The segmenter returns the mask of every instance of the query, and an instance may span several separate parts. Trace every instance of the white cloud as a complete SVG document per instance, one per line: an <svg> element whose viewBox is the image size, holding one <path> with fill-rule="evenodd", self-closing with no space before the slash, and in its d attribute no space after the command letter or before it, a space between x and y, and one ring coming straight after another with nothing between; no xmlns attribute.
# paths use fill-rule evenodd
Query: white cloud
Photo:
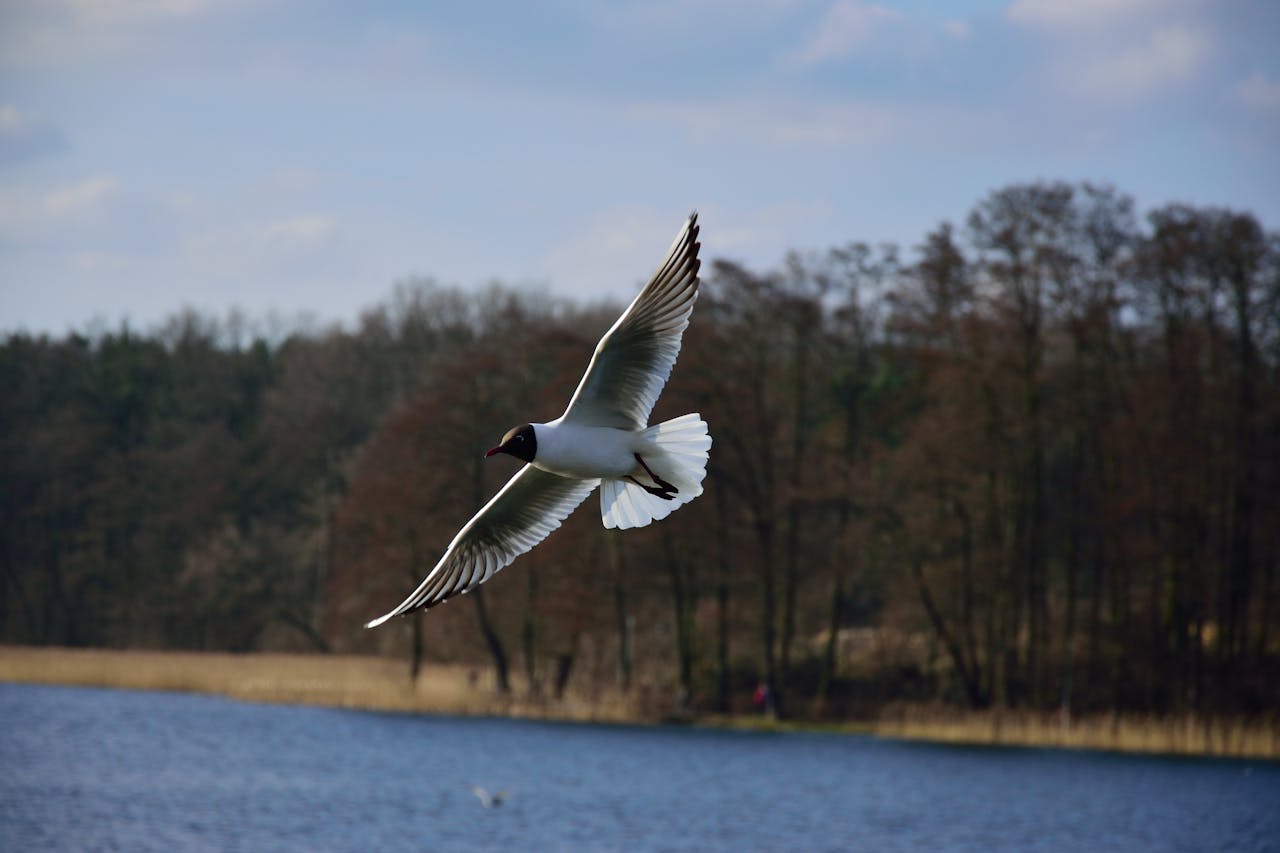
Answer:
<svg viewBox="0 0 1280 853"><path fill-rule="evenodd" d="M50 217L56 218L83 213L99 208L107 198L118 190L119 185L117 180L110 176L99 176L53 190L44 196L40 203L40 209Z"/></svg>
<svg viewBox="0 0 1280 853"><path fill-rule="evenodd" d="M240 264L254 264L269 267L281 264L293 265L309 263L332 254L338 243L339 229L336 219L316 213L280 218L230 222L210 217L206 211L205 222L188 229L181 240L181 251L189 257L221 263L221 259L236 258Z"/></svg>
<svg viewBox="0 0 1280 853"><path fill-rule="evenodd" d="M655 32L670 36L674 22L679 22L682 28L695 33L701 26L719 29L766 24L786 15L802 4L805 0L626 0L622 2L589 2L581 5L581 14L601 27L612 30L643 33L646 37Z"/></svg>
<svg viewBox="0 0 1280 853"><path fill-rule="evenodd" d="M113 176L101 175L52 187L20 186L0 189L0 241L24 248L40 246L77 244L92 239L120 222L120 217L115 216L122 201L121 183Z"/></svg>
<svg viewBox="0 0 1280 853"><path fill-rule="evenodd" d="M263 179L262 184L270 194L299 194L315 189L323 183L325 176L314 170L300 166L284 166L270 173Z"/></svg>
<svg viewBox="0 0 1280 853"><path fill-rule="evenodd" d="M14 107L7 105L0 108L0 136L10 135L19 131L22 127L24 123L24 119Z"/></svg>
<svg viewBox="0 0 1280 853"><path fill-rule="evenodd" d="M269 244L274 247L292 250L319 246L329 242L336 234L336 223L331 218L321 215L307 215L268 223L261 231Z"/></svg>
<svg viewBox="0 0 1280 853"><path fill-rule="evenodd" d="M1168 9L1176 0L1014 0L1005 8L1005 18L1017 24L1043 30L1058 31L1102 30L1146 15L1150 13Z"/></svg>
<svg viewBox="0 0 1280 853"><path fill-rule="evenodd" d="M748 254L754 259L765 255L772 262L789 250L805 247L787 244L795 237L796 223L811 223L827 219L833 212L829 204L821 201L791 201L755 208L710 208L704 212L703 220L714 223L714 228L703 241L707 248L703 256L732 258Z"/></svg>
<svg viewBox="0 0 1280 853"><path fill-rule="evenodd" d="M878 104L841 101L804 102L785 100L730 99L717 101L650 101L634 104L625 111L630 118L652 124L666 124L685 129L695 144L744 143L770 148L793 149L822 149L878 145L895 136L902 128L902 114L900 110Z"/></svg>
<svg viewBox="0 0 1280 853"><path fill-rule="evenodd" d="M232 9L249 7L247 0L59 0L4 0L3 25L0 29L0 65L24 68L46 68L80 64L141 54L172 52L177 49L173 28L196 22L205 23L211 16L228 14Z"/></svg>
<svg viewBox="0 0 1280 853"><path fill-rule="evenodd" d="M551 283L556 293L583 300L610 298L620 302L631 300L655 268L679 228L684 211L647 207L625 206L594 211L589 218L567 232L572 235L545 252L538 265L539 274ZM829 221L834 211L826 201L796 199L753 207L710 203L699 208L703 264L722 258L754 264L775 264L788 249L807 248L794 242L798 222L804 232L814 223Z"/></svg>
<svg viewBox="0 0 1280 853"><path fill-rule="evenodd" d="M621 207L597 212L587 221L572 229L568 239L546 251L538 264L540 274L556 285L556 289L578 298L611 295L619 299L634 296L636 283L642 283L650 275L681 224L669 214L650 208Z"/></svg>
<svg viewBox="0 0 1280 853"><path fill-rule="evenodd" d="M111 24L158 18L184 17L203 12L214 5L210 0L63 0L59 3L41 0L44 5L62 6L73 16L87 22Z"/></svg>
<svg viewBox="0 0 1280 853"><path fill-rule="evenodd" d="M71 220L80 219L102 212L108 200L119 191L119 182L113 176L97 176L47 190L18 188L0 192L0 233L10 237L27 238L36 233L61 227Z"/></svg>
<svg viewBox="0 0 1280 853"><path fill-rule="evenodd" d="M1172 26L1154 30L1144 43L1113 52L1091 54L1082 61L1078 68L1062 69L1068 86L1083 95L1112 100L1121 100L1142 97L1166 86L1187 81L1202 67L1211 52L1210 40L1203 31L1184 26Z"/></svg>
<svg viewBox="0 0 1280 853"><path fill-rule="evenodd" d="M806 100L781 97L752 98L655 100L634 103L622 108L623 118L644 125L641 130L652 133L654 125L671 127L684 132L693 146L753 152L753 156L786 156L794 159L789 168L803 169L800 158L820 154L890 154L898 157L903 150L951 153L988 147L992 140L1003 140L1017 125L1010 125L1010 117L990 108L949 102L889 100L877 101L837 97Z"/></svg>
<svg viewBox="0 0 1280 853"><path fill-rule="evenodd" d="M864 46L885 25L902 20L902 13L880 5L862 3L858 0L837 0L828 10L816 30L792 58L794 62L801 65L811 65L846 58Z"/></svg>
<svg viewBox="0 0 1280 853"><path fill-rule="evenodd" d="M1233 101L1251 111L1263 114L1280 114L1280 81L1271 82L1261 72L1255 71L1252 75L1241 81L1230 90L1229 95Z"/></svg>
<svg viewBox="0 0 1280 853"><path fill-rule="evenodd" d="M1004 9L1005 20L1026 31L1043 51L1046 82L1059 92L1099 102L1124 103L1149 97L1189 82L1208 68L1221 30L1206 0L1012 0Z"/></svg>

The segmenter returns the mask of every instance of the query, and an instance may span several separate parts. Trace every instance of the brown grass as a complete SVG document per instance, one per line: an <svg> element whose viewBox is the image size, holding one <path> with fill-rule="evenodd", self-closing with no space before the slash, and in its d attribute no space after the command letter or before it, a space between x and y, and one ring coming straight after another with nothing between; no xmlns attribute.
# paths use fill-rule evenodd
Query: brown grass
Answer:
<svg viewBox="0 0 1280 853"><path fill-rule="evenodd" d="M426 665L416 682L409 680L407 663L378 657L260 653L242 655L219 653L13 647L0 647L0 681L179 691L223 695L249 701L394 711L546 718L589 721L621 721L633 718L622 696L583 697L572 695L559 700L531 698L519 683L511 696L497 693L488 673L459 665Z"/></svg>
<svg viewBox="0 0 1280 853"><path fill-rule="evenodd" d="M1056 714L1001 710L974 712L938 708L902 707L885 710L875 728L881 736L960 744L1045 747L1206 756L1223 756L1280 759L1280 721L1273 715L1266 719L1250 720L1189 715L1170 717L1108 714L1077 718Z"/></svg>
<svg viewBox="0 0 1280 853"><path fill-rule="evenodd" d="M604 722L656 722L664 716L663 703L655 691L636 690L631 696L616 691L572 692L563 699L531 697L523 684L515 683L512 696L495 692L489 672L459 665L426 665L416 684L410 681L406 663L379 657L93 650L0 646L0 681L77 685L219 694L250 701L382 710ZM869 732L880 736L962 744L1027 746L1280 759L1280 718L1255 721L1188 717L1170 718L1107 715L1065 720L1059 715L1004 711L969 712L945 707L894 706L872 723L821 726L824 730ZM707 724L743 728L811 728L804 723L778 724L756 717L715 717L698 720Z"/></svg>

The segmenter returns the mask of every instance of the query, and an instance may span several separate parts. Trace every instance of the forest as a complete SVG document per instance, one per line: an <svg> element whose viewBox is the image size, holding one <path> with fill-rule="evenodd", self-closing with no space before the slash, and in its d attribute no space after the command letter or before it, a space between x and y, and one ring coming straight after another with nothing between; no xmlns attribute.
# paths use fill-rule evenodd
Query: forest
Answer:
<svg viewBox="0 0 1280 853"><path fill-rule="evenodd" d="M518 468L515 459L481 457L510 426L559 416L596 343L623 306L585 303L495 284L473 291L409 279L355 321L328 326L181 311L156 329L96 326L60 337L9 330L0 346L0 643L150 649L372 653L404 659L407 679L425 660L470 663L501 690L563 691L569 683L677 695L693 710L747 710L757 684L767 684L784 715L849 717L897 700L976 708L1252 715L1280 708L1280 237L1247 212L1174 203L1141 213L1132 198L1108 184L1038 182L1005 186L976 201L963 224L943 223L912 247L858 243L787 255L768 271L704 257L702 290L678 363L651 421L700 411L714 438L704 495L663 522L633 532L604 531L594 497L545 542L470 595L370 632L361 625L397 604L427 573L456 531Z"/></svg>

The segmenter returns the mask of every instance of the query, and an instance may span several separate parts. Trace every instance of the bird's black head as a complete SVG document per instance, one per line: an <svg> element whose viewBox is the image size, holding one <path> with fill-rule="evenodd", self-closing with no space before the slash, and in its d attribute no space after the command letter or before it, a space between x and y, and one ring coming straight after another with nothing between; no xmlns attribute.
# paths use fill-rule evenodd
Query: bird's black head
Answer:
<svg viewBox="0 0 1280 853"><path fill-rule="evenodd" d="M487 451L485 456L489 457L499 453L506 453L527 462L532 462L536 456L537 444L535 431L531 424L525 424L507 431L500 444Z"/></svg>

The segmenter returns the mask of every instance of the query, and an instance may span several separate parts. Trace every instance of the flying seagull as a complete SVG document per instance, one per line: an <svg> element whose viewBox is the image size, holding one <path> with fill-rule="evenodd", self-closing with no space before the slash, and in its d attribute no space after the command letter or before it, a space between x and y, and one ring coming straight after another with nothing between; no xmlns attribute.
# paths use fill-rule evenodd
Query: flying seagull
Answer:
<svg viewBox="0 0 1280 853"><path fill-rule="evenodd" d="M527 423L512 429L485 456L507 453L527 463L457 534L436 566L402 604L365 626L371 629L397 616L436 606L479 585L550 535L598 486L601 492L601 516L605 528L627 529L646 526L701 494L711 440L706 424L696 412L648 427L648 417L674 366L698 291L698 226L696 212L685 221L663 261L641 292L600 340L585 373L562 416L547 423Z"/></svg>

